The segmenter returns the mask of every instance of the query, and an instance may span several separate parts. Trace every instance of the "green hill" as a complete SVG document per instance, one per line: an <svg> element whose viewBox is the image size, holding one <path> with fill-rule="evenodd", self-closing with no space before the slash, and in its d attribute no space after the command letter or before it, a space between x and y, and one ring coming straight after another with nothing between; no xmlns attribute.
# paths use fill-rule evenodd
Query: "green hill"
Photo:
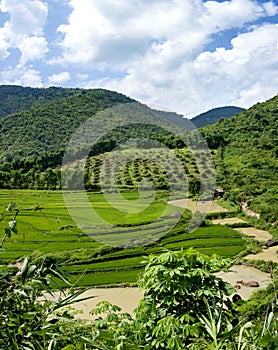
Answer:
<svg viewBox="0 0 278 350"><path fill-rule="evenodd" d="M258 103L249 109L236 116L218 121L216 124L203 128L202 131L211 149L217 150L216 164L217 166L217 178L218 184L224 188L226 192L226 197L238 203L242 202L246 202L254 211L259 213L263 219L272 223L277 222L278 218L278 163L277 159L278 153L278 95L263 103Z"/></svg>
<svg viewBox="0 0 278 350"><path fill-rule="evenodd" d="M174 113L170 113L152 110L119 93L101 89L70 89L58 88L40 89L24 88L16 86L2 86L0 89L0 97L2 112L2 117L0 120L0 129L1 133L0 144L1 153L0 162L3 166L4 162L12 163L12 169L18 169L16 163L24 161L31 164L24 164L24 168L29 168L37 163L43 168L60 164L61 159L61 155L72 134L82 123L101 111L123 103L131 103L138 104L138 108L142 110L141 114L144 114L149 117L150 121L157 116L170 120L176 124L180 121L182 121L182 117ZM115 138L121 142L132 132L131 128L128 126L121 131L117 131ZM148 129L147 125L142 125L135 135L142 133L142 129ZM134 114L134 109L129 112ZM144 130L143 134L148 131ZM107 138L111 138L108 134Z"/></svg>
<svg viewBox="0 0 278 350"><path fill-rule="evenodd" d="M228 106L224 107L218 107L203 113L191 119L191 122L198 128L204 127L204 126L216 123L219 119L224 118L229 118L242 112L244 109L239 107L231 106Z"/></svg>
<svg viewBox="0 0 278 350"><path fill-rule="evenodd" d="M0 119L8 115L20 112L31 108L40 106L50 101L71 96L79 92L81 89L73 89L56 87L44 88L37 88L25 87L13 85L0 85Z"/></svg>
<svg viewBox="0 0 278 350"><path fill-rule="evenodd" d="M106 134L104 138L92 149L91 154L100 154L111 150L121 143L132 137L139 138L154 139L165 144L171 148L178 146L183 146L175 136L170 134L170 132L148 124L154 124L158 117L176 124L183 122L182 117L177 114L153 110L121 94L111 91L100 89L68 89L58 88L40 89L24 88L16 86L2 86L2 108L6 113L19 110L31 105L31 108L0 118L0 129L1 133L0 142L0 188L37 188L36 183L47 183L44 178L53 178L54 188L58 186L59 170L56 168L62 164L65 149L71 137L81 124L93 117L98 121L100 127L104 124L99 112L107 110L109 115L107 119L108 129L117 129ZM72 152L73 160L78 158L84 150L82 145L78 145ZM117 124L117 119L123 117L128 121L131 117L131 123L120 128ZM38 173L49 169L48 173L42 179ZM143 124L132 125L132 121L142 120ZM52 169L57 173L54 177ZM124 104L125 108L117 107ZM9 105L8 101L14 101ZM21 103L24 99L25 103Z"/></svg>
<svg viewBox="0 0 278 350"><path fill-rule="evenodd" d="M51 101L18 113L6 116L0 120L1 137L0 142L1 155L0 160L2 164L6 162L15 162L24 159L34 163L34 156L40 157L36 162L42 162L42 158L52 157L51 154L60 155L68 141L71 135L79 126L83 122L99 111L113 106L119 103L123 103L132 102L132 100L125 96L114 92L100 89L92 90L80 90L69 97L63 98L55 98Z"/></svg>

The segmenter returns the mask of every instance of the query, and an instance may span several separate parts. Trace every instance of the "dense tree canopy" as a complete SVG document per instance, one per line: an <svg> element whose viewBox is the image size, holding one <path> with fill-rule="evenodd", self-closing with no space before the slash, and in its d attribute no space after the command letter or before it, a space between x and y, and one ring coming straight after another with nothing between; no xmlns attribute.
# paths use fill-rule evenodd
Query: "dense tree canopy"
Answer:
<svg viewBox="0 0 278 350"><path fill-rule="evenodd" d="M218 184L224 188L226 192L225 198L232 200L237 203L244 202L254 210L262 215L263 219L272 223L276 222L278 218L278 188L277 184L278 162L278 96L275 97L263 103L259 103L242 113L234 117L220 121L213 125L203 128L202 132L208 144L211 149L217 150L215 160L217 168L217 178Z"/></svg>

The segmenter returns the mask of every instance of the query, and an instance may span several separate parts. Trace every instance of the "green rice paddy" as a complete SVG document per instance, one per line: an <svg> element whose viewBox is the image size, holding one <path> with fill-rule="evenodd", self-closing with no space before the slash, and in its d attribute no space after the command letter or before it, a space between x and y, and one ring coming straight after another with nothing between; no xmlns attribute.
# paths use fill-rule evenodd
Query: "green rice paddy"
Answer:
<svg viewBox="0 0 278 350"><path fill-rule="evenodd" d="M192 247L208 255L215 254L225 257L232 257L245 248L241 233L228 227L217 225L212 225L201 227L191 233L186 232L186 227L191 215L187 212L183 212L183 220L176 224L178 220L174 218L176 213L182 209L167 204L167 197L160 196L150 201L147 193L138 202L138 192L126 192L124 196L120 197L113 194L104 195L97 193L88 193L88 199L100 219L91 222L89 226L79 228L71 217L61 191L1 190L0 195L0 210L2 217L0 224L0 239L4 234L4 229L12 217L12 213L6 211L8 204L14 201L20 208L17 223L18 234L14 235L5 242L3 247L5 251L0 254L0 263L4 264L29 255L36 256L46 254L57 258L61 265L62 269L71 282L79 286L84 285L103 285L135 282L139 273L143 269L142 261L146 255L160 253L166 250L177 250ZM78 193L73 193L68 206L77 207L81 220L85 220L88 210L87 203L78 201ZM128 242L126 247L117 248L117 243ZM111 242L113 247L105 248L103 243Z"/></svg>

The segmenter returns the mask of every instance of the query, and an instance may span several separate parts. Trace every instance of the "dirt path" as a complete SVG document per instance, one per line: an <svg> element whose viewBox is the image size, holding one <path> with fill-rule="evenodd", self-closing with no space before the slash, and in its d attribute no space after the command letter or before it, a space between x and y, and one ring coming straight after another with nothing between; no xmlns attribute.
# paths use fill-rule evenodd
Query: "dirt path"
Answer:
<svg viewBox="0 0 278 350"><path fill-rule="evenodd" d="M265 230L257 229L254 227L241 227L235 229L246 235L250 237L252 237L258 241L263 242L265 242L273 237ZM220 225L239 223L246 223L246 221L236 217L231 217L233 218L216 219L212 220L213 225L214 224L222 224Z"/></svg>
<svg viewBox="0 0 278 350"><path fill-rule="evenodd" d="M260 218L260 214L253 211L249 208L248 208L246 203L242 202L244 203L241 203L241 207L242 209L245 213L247 215L251 217Z"/></svg>
<svg viewBox="0 0 278 350"><path fill-rule="evenodd" d="M236 230L250 237L251 237L260 242L265 242L270 239L272 238L271 234L264 230L257 229L254 227L243 227L241 228L236 228ZM271 247L263 250L262 252L255 254L250 254L244 257L247 259L254 260L262 260L269 261L278 262L278 246L274 246L276 247ZM232 224L235 223L245 222L244 220L234 217L236 218L229 218L212 220L213 225L214 224L220 224L224 225L228 223Z"/></svg>

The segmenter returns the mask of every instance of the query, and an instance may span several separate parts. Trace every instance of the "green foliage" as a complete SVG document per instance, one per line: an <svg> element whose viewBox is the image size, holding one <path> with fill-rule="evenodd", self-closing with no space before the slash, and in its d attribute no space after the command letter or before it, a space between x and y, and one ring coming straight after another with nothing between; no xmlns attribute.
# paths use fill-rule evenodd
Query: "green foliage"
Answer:
<svg viewBox="0 0 278 350"><path fill-rule="evenodd" d="M54 282L58 279L65 279L51 259L44 259L40 262L35 263L25 259L20 268L12 267L0 270L0 349L37 350L103 350L162 349L173 350L194 349L229 350L276 349L277 341L277 282L266 290L258 292L247 302L241 301L234 303L227 297L234 291L233 287L214 275L219 269L226 270L231 262L213 257L208 257L191 249L186 251L171 252L169 251L158 256L149 256L145 262L145 269L139 281L144 293L133 317L126 313L122 313L119 307L103 301L91 312L95 318L91 323L75 319L70 305L76 301L84 301L88 298L76 300L84 291L80 290L62 295L54 302L48 297L57 286Z"/></svg>
<svg viewBox="0 0 278 350"><path fill-rule="evenodd" d="M59 350L69 343L74 345L74 349L84 349L84 341L82 337L92 335L92 331L84 326L83 322L78 322L73 319L73 314L70 310L65 308L72 304L74 300L78 300L79 295L84 291L71 292L70 294L61 294L64 296L55 302L50 300L50 294L57 286L54 282L53 277L65 280L55 265L50 261L45 260L41 263L36 265L25 259L19 269L15 268L10 268L4 271L0 271L0 307L1 311L0 318L0 349L31 350ZM81 298L80 301L84 301L89 298Z"/></svg>
<svg viewBox="0 0 278 350"><path fill-rule="evenodd" d="M226 296L231 294L234 288L213 275L214 271L228 268L229 262L202 255L193 250L188 251L168 252L158 256L151 256L147 259L145 270L140 281L140 285L143 289L144 294L137 308L133 320L129 314L120 314L116 307L103 302L98 309L92 310L93 314L107 313L106 317L101 316L94 324L100 331L97 341L103 344L113 346L118 349L143 349L147 350L156 349L178 350L185 349L232 349L233 335L239 326L233 305Z"/></svg>
<svg viewBox="0 0 278 350"><path fill-rule="evenodd" d="M50 101L68 97L78 93L82 89L70 89L55 87L51 87L46 89L38 88L25 87L12 85L1 85L0 88L0 118L25 110L42 105Z"/></svg>
<svg viewBox="0 0 278 350"><path fill-rule="evenodd" d="M144 274L140 282L140 286L144 289L144 296L137 310L137 316L141 322L145 323L144 330L146 334L145 338L150 339L149 344L155 348L158 341L161 348L172 349L178 349L189 343L189 339L200 336L201 328L199 320L200 316L206 314L206 302L217 311L217 305L224 307L228 300L224 301L224 296L229 295L232 290L226 283L212 274L214 271L227 268L228 262L218 260L214 257L209 258L191 250L185 252L181 251L173 253L168 252L159 256L151 257L148 259ZM171 334L167 335L164 327L168 328L170 333L179 331L179 335L175 337L177 344L169 344L172 340ZM169 329L172 320L175 320L177 329Z"/></svg>
<svg viewBox="0 0 278 350"><path fill-rule="evenodd" d="M0 121L1 138L0 143L1 154L0 161L0 187L5 188L28 188L28 182L31 188L41 189L48 185L46 180L40 178L48 175L39 176L41 172L61 165L65 148L71 136L81 124L99 112L120 104L135 102L134 100L115 92L99 89L88 90L82 89L67 89L59 88L37 89L7 86L1 86L0 91L0 98L4 117ZM113 113L118 113L116 117L121 117L121 111L114 110L108 122L114 131L107 134L90 150L90 156L110 151L117 145L132 137L146 139L152 139L165 144L171 148L184 147L184 143L177 137L164 129L149 125L142 124L119 127L113 124ZM137 113L139 117L143 115L148 119L160 117L179 123L182 117L172 113L154 111L137 103L138 112L127 105L125 113ZM79 159L84 151L83 147L77 147L72 153L72 159ZM50 188L57 188L57 173L56 178L50 182ZM143 146L143 140L139 146ZM23 99L26 103L21 103Z"/></svg>
<svg viewBox="0 0 278 350"><path fill-rule="evenodd" d="M266 349L273 350L277 348L278 336L278 316L277 318L278 305L277 290L278 284L277 275L274 277L272 264L270 261L270 270L271 282L266 289L257 291L244 303L239 304L237 308L241 315L247 319L252 320L251 331L252 331L251 335L253 339L249 339L250 343L256 343L259 349Z"/></svg>
<svg viewBox="0 0 278 350"><path fill-rule="evenodd" d="M85 169L86 174L85 179L85 187L89 190L103 190L107 192L115 192L119 187L122 191L127 190L137 190L139 185L142 190L151 190L153 185L156 190L168 190L185 193L189 192L189 195L198 197L200 190L200 173L192 152L185 148L170 150L158 147L154 148L151 147L147 149L124 149L111 153L106 153L95 156L89 157L86 164ZM205 152L200 151L198 155L204 158L202 166L202 171L206 173L208 177L212 175L212 170L206 160ZM83 165L77 161L69 165L72 177ZM122 167L122 158L132 159ZM74 188L66 183L64 187ZM188 190L186 184L187 176L188 178Z"/></svg>
<svg viewBox="0 0 278 350"><path fill-rule="evenodd" d="M32 169L43 170L61 164L65 147L70 139L71 135L82 123L95 114L100 111L120 103L132 102L132 100L118 93L99 89L93 90L76 90L76 93L69 92L69 98L65 93L65 98L55 98L48 102L16 114L6 116L0 120L1 140L0 144L1 152L1 167L3 172L23 169L23 172L27 172ZM57 96L59 96L59 89L57 89Z"/></svg>
<svg viewBox="0 0 278 350"><path fill-rule="evenodd" d="M261 215L261 219L265 222L273 223L277 222L278 214L277 210L278 196L277 177L278 163L277 158L278 154L277 150L278 138L278 111L277 107L278 97L275 97L263 103L259 103L238 115L202 129L202 132L210 147L217 150L215 158L218 184L225 189L225 199L232 201L238 205L242 202L246 202L250 208Z"/></svg>
<svg viewBox="0 0 278 350"><path fill-rule="evenodd" d="M272 308L273 303L273 311L277 313L278 309L278 305L276 304L274 291L275 292L278 286L277 281L272 282L274 283L270 283L266 289L257 291L251 296L247 303L245 303L238 307L238 309L242 314L251 319L254 319L260 322L264 320L267 314Z"/></svg>
<svg viewBox="0 0 278 350"><path fill-rule="evenodd" d="M273 286L265 291L258 292L247 302L240 300L235 303L226 298L234 291L232 286L215 277L213 271L221 269L225 270L229 265L228 261L202 255L193 250L188 251L168 252L158 256L150 256L146 261L145 270L140 279L140 285L143 289L144 294L135 312L134 318L127 314L120 313L120 309L108 303L102 303L91 312L100 317L93 323L100 332L95 342L116 349L140 349L149 350L156 349L179 350L185 349L198 350L204 349L219 350L249 350L276 349L277 339L277 295ZM261 302L263 307L258 308ZM268 301L264 302L265 297Z"/></svg>

